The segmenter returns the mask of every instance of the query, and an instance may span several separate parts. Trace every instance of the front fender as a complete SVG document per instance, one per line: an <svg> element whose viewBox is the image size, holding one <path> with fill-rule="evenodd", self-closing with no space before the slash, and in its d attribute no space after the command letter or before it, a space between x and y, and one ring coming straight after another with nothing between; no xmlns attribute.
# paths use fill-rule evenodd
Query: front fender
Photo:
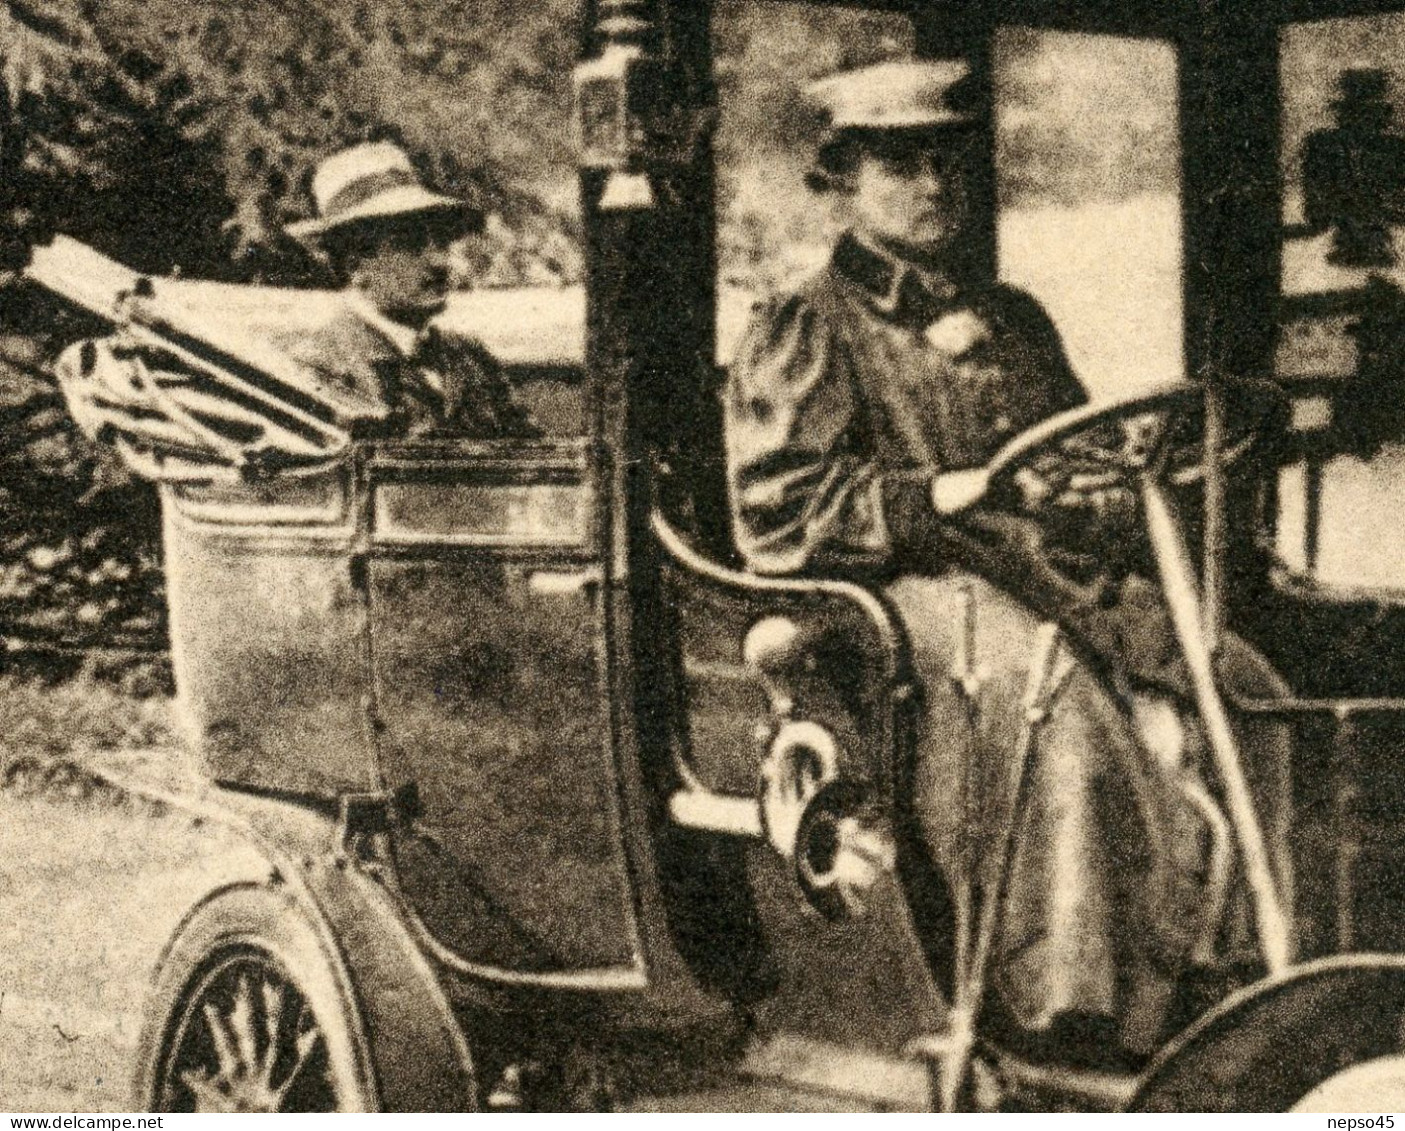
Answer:
<svg viewBox="0 0 1405 1131"><path fill-rule="evenodd" d="M1354 1066L1398 1053L1405 1014L1405 956L1360 954L1318 960L1293 967L1281 976L1251 985L1225 1000L1170 1045L1149 1068L1127 1110L1147 1112L1285 1112L1293 1110L1321 1084Z"/></svg>
<svg viewBox="0 0 1405 1131"><path fill-rule="evenodd" d="M371 1081L379 1111L471 1111L477 1108L478 1088L470 1049L433 966L419 949L392 901L378 881L338 850L338 824L334 817L283 800L219 791L200 799L162 798L242 837L268 862L267 885L280 889L312 927L333 977L340 1006Z"/></svg>

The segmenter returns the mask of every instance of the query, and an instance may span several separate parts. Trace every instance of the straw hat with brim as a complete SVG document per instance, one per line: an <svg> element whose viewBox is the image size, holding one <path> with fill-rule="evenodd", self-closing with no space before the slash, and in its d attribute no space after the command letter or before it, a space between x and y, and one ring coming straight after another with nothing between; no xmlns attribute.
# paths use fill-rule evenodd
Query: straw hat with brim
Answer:
<svg viewBox="0 0 1405 1131"><path fill-rule="evenodd" d="M824 113L825 131L806 181L816 191L832 189L854 147L904 136L934 145L955 144L970 137L980 119L973 102L970 66L964 62L911 60L884 63L832 76L810 86L806 95Z"/></svg>
<svg viewBox="0 0 1405 1131"><path fill-rule="evenodd" d="M432 191L422 183L405 152L391 142L376 142L357 145L328 157L316 169L311 182L317 217L285 226L288 234L300 240L311 241L337 230L414 215L433 216L469 232L483 226L483 213L468 202Z"/></svg>

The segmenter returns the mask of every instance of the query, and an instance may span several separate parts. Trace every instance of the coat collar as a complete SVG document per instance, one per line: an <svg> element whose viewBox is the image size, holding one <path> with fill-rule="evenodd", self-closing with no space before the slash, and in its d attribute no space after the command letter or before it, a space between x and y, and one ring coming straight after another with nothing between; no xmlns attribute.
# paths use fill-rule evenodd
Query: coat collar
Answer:
<svg viewBox="0 0 1405 1131"><path fill-rule="evenodd" d="M869 304L880 314L893 321L916 328L928 325L957 301L961 290L951 278L919 267L892 254L854 232L846 232L837 243L831 261L833 270L860 290Z"/></svg>
<svg viewBox="0 0 1405 1131"><path fill-rule="evenodd" d="M353 287L345 291L346 302L358 318L370 329L385 339L401 357L408 358L414 354L420 339L420 334L412 328L396 322L382 314L362 292Z"/></svg>

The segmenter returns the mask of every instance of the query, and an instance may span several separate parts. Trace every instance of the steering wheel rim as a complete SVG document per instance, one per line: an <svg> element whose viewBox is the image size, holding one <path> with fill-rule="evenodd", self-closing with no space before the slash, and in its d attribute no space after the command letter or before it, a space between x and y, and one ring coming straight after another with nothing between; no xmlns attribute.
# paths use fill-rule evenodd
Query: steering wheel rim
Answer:
<svg viewBox="0 0 1405 1131"><path fill-rule="evenodd" d="M1197 481L1203 471L1203 452L1198 466L1178 471L1170 467L1169 450L1177 441L1176 426L1189 418L1192 410L1203 414L1205 386L1181 380L1122 400L1084 406L1052 416L1012 438L989 461L986 468L989 488L995 490L1011 483L1016 473L1043 455L1062 450L1072 458L1088 460L1103 467L1124 472L1128 475L1149 473L1181 485ZM1266 428L1269 415L1282 412L1285 400L1282 390L1269 382L1241 380L1226 387L1234 397L1247 399L1256 416L1255 426L1225 449L1223 463L1233 462L1256 445ZM1088 447L1068 452L1069 441L1115 424L1124 425L1124 442L1120 451L1099 450ZM1138 417L1148 417L1160 413L1159 435L1131 436L1127 427ZM1203 428L1189 440L1196 442L1203 434ZM1139 449L1133 445L1146 441Z"/></svg>

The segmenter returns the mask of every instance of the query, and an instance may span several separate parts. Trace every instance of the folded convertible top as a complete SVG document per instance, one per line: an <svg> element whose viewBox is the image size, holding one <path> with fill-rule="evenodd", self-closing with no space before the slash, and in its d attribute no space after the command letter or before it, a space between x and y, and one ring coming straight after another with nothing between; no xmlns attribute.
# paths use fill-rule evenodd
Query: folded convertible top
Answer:
<svg viewBox="0 0 1405 1131"><path fill-rule="evenodd" d="M358 431L388 420L392 406L333 381L300 361L299 342L341 314L343 299L337 292L253 286L143 275L76 240L62 236L34 251L27 278L112 324L114 335L67 351L57 369L72 414L88 434L114 442L137 473L156 479L224 478L315 469L341 457ZM476 291L454 294L436 322L447 334L478 340L503 366L581 370L584 355L585 299L581 287ZM719 310L719 356L725 359L749 313L749 298L735 291L723 295Z"/></svg>

